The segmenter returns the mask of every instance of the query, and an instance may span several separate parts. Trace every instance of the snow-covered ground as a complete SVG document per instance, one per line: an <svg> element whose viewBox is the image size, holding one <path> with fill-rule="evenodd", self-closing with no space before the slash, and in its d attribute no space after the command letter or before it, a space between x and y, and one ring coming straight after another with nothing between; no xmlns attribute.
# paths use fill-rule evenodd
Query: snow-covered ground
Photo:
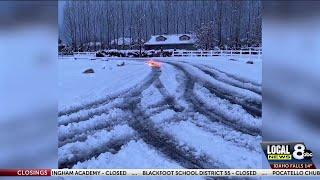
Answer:
<svg viewBox="0 0 320 180"><path fill-rule="evenodd" d="M111 59L107 61L82 59L74 60L70 58L59 59L59 85L60 99L58 124L59 128L59 168L260 168L262 164L262 154L260 150L261 134L261 84L262 64L261 60L253 58L221 57L200 58L194 57L181 57L177 58L154 58L162 63L160 69L150 67L145 63L146 59ZM87 74L81 73L88 68L94 69L95 73ZM125 62L124 66L117 66L121 61ZM255 64L246 64L248 60L253 61Z"/></svg>
<svg viewBox="0 0 320 180"><path fill-rule="evenodd" d="M121 63L123 61L93 61L89 59L80 59L76 61L72 58L63 58L63 60L60 60L58 64L59 72L59 81L58 85L59 89L59 108L61 109L65 106L69 106L74 103L77 104L82 103L89 102L109 94L115 93L119 92L124 91L138 83L150 72L150 68L149 68L143 64L130 61L126 61L126 65L118 68L117 64ZM91 67L96 73L90 74L83 74L82 72Z"/></svg>
<svg viewBox="0 0 320 180"><path fill-rule="evenodd" d="M195 64L201 64L206 65L210 67L214 67L226 73L230 73L230 74L243 79L247 79L250 81L255 82L261 85L262 79L262 60L257 57L254 56L250 57L245 57L221 56L217 56L215 57L175 57L167 58L166 60L187 62ZM248 61L252 61L255 63L253 64L249 65L245 63ZM153 59L162 59L164 58L159 58L157 57Z"/></svg>

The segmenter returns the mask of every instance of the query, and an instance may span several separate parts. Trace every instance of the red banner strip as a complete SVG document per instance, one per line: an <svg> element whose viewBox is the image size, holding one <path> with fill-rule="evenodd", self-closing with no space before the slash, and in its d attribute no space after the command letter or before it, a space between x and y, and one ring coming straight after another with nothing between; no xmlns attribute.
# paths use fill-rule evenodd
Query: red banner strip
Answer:
<svg viewBox="0 0 320 180"><path fill-rule="evenodd" d="M0 169L0 176L51 176L51 169Z"/></svg>

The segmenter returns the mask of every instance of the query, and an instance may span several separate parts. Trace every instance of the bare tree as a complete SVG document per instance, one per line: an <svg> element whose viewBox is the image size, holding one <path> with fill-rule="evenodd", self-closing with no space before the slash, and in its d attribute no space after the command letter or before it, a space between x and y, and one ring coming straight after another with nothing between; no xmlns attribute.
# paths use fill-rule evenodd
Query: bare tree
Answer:
<svg viewBox="0 0 320 180"><path fill-rule="evenodd" d="M156 34L156 18L154 5L154 1L150 1L150 7L149 5L150 9L151 10L149 10L151 14L150 13L152 24L152 29L153 29L152 33L155 34Z"/></svg>
<svg viewBox="0 0 320 180"><path fill-rule="evenodd" d="M195 30L196 44L195 42L196 47L207 50L210 49L211 49L215 46L218 41L215 36L214 33L214 25L213 21L209 21L211 22L203 23Z"/></svg>
<svg viewBox="0 0 320 180"><path fill-rule="evenodd" d="M143 40L143 21L145 17L145 15L141 13L134 13L134 20L135 24L134 29L135 29L136 37L135 43L139 48L139 55L141 58L142 54ZM140 12L142 9L143 8L142 3L140 3L136 6L135 10L136 12Z"/></svg>
<svg viewBox="0 0 320 180"><path fill-rule="evenodd" d="M169 1L164 1L165 3L165 9L166 23L166 33L169 33L169 19L170 7L171 1L167 0Z"/></svg>
<svg viewBox="0 0 320 180"><path fill-rule="evenodd" d="M67 1L64 10L64 24L65 36L68 40L69 42L70 40L74 51L78 50L77 49L77 40L76 23L77 25L76 18L75 9L77 8L73 2L69 1Z"/></svg>
<svg viewBox="0 0 320 180"><path fill-rule="evenodd" d="M124 44L125 30L124 32L125 27L125 23L124 12L124 8L123 1L121 0L121 11L122 25L122 49L124 49Z"/></svg>
<svg viewBox="0 0 320 180"><path fill-rule="evenodd" d="M199 28L202 24L211 21L215 21L214 32L215 36L219 41L220 46L238 47L240 44L242 47L251 46L257 46L261 45L261 2L252 0L248 1L198 0L189 1L191 0L174 1L170 0L162 1L153 1L149 0L143 1L127 1L122 0L118 1L66 1L64 9L64 19L62 29L62 40L73 47L74 50L81 46L90 42L105 42L108 48L118 48L116 47L111 47L111 40L119 40L119 36L132 38L136 41L138 36L147 41L151 35L167 33L185 33L192 32ZM137 22L137 17L145 15L140 22ZM137 23L141 24L138 31ZM120 44L118 42L113 45Z"/></svg>

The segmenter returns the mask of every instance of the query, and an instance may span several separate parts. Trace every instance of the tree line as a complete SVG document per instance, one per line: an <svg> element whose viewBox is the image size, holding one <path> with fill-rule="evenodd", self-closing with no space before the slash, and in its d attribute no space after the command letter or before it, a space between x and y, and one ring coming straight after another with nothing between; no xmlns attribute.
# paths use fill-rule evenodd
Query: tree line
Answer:
<svg viewBox="0 0 320 180"><path fill-rule="evenodd" d="M151 35L164 34L179 34L200 32L204 25L208 24L212 25L212 32L206 33L214 36L209 38L213 41L211 46L228 47L240 47L261 46L261 25L262 21L261 8L261 2L254 0L243 1L231 0L212 0L176 1L172 0L160 1L153 1L66 1L64 6L63 15L63 26L61 27L59 37L65 42L75 48L89 42L103 42L103 48L112 48L111 41L123 37L131 38L135 43L140 45L151 37Z"/></svg>

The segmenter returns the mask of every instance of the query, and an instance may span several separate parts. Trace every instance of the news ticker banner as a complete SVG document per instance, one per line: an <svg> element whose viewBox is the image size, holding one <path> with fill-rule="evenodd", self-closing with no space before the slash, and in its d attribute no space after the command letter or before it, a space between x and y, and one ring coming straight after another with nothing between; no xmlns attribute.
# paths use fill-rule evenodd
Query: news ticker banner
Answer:
<svg viewBox="0 0 320 180"><path fill-rule="evenodd" d="M320 176L320 169L270 169L0 169L0 176L210 176L214 177L231 176Z"/></svg>
<svg viewBox="0 0 320 180"><path fill-rule="evenodd" d="M0 169L0 176L320 176L320 170L317 170L315 165L312 160L313 154L311 150L307 149L306 145L302 142L261 142L262 149L270 165L271 169Z"/></svg>

